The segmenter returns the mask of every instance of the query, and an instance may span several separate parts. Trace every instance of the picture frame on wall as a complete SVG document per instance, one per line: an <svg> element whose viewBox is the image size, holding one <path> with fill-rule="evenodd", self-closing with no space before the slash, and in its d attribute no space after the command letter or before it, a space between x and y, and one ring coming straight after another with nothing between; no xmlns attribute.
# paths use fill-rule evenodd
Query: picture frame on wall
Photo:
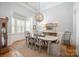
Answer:
<svg viewBox="0 0 79 59"><path fill-rule="evenodd" d="M47 25L46 23L46 30L53 30L53 25L52 27L53 24L52 23L48 23Z"/></svg>

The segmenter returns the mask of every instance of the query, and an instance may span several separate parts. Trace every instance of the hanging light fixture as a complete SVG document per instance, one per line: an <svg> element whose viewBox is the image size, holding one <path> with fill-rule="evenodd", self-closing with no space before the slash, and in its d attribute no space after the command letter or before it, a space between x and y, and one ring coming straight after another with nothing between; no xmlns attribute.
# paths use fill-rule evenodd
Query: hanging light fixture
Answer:
<svg viewBox="0 0 79 59"><path fill-rule="evenodd" d="M38 11L35 15L35 19L38 23L39 22L43 21L44 17L42 12L40 10L40 4L39 2L39 7Z"/></svg>
<svg viewBox="0 0 79 59"><path fill-rule="evenodd" d="M44 17L42 13L40 12L38 12L35 16L36 21L39 22L43 21Z"/></svg>

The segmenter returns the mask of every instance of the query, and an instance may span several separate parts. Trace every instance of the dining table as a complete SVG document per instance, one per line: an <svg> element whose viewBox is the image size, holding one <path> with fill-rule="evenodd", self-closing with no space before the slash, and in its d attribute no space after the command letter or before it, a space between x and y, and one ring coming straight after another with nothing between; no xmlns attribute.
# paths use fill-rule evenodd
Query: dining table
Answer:
<svg viewBox="0 0 79 59"><path fill-rule="evenodd" d="M50 54L50 50L51 42L55 41L59 38L56 36L48 36L48 35L44 37L40 37L41 40L49 42L48 43L47 53Z"/></svg>
<svg viewBox="0 0 79 59"><path fill-rule="evenodd" d="M51 42L55 41L59 38L56 36L50 36L46 35L45 37L41 37L40 35L40 40L47 41L48 43L47 53L50 54L50 50ZM36 36L31 36L34 38Z"/></svg>

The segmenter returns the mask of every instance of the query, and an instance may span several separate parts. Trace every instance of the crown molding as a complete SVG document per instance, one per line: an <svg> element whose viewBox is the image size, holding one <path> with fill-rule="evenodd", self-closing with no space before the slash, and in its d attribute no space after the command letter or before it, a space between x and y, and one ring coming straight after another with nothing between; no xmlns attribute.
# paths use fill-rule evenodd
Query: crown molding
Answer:
<svg viewBox="0 0 79 59"><path fill-rule="evenodd" d="M29 6L21 2L17 3L25 8L27 8L31 11L35 13L37 11L35 10Z"/></svg>
<svg viewBox="0 0 79 59"><path fill-rule="evenodd" d="M28 4L24 4L23 2L19 2L18 4L23 6L23 7L27 8L31 11L35 13L39 11L40 10L37 10ZM41 12L47 11L46 10L59 5L65 2L59 2L61 3L57 3L53 5L51 5L47 7L40 9Z"/></svg>
<svg viewBox="0 0 79 59"><path fill-rule="evenodd" d="M51 5L45 8L41 9L41 11L45 11L53 7L60 5L61 4L65 2L59 2L61 3L57 3L53 5Z"/></svg>

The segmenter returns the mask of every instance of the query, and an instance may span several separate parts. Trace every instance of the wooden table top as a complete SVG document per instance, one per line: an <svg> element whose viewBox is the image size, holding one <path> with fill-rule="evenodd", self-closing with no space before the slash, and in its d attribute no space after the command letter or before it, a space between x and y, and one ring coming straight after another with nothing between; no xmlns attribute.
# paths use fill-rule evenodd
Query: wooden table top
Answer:
<svg viewBox="0 0 79 59"><path fill-rule="evenodd" d="M47 36L43 37L38 37L42 40L51 41L54 41L58 39L58 37L54 36ZM34 38L35 38L35 36L31 36Z"/></svg>
<svg viewBox="0 0 79 59"><path fill-rule="evenodd" d="M58 39L58 37L54 36L47 36L43 37L40 37L40 39L48 41L54 41Z"/></svg>

